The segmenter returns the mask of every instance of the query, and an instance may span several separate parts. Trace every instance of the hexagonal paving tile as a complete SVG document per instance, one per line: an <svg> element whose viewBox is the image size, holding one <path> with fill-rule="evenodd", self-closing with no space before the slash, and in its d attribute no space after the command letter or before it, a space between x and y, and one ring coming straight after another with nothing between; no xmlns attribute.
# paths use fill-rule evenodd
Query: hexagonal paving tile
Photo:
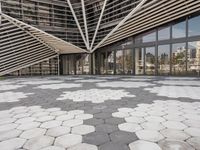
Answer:
<svg viewBox="0 0 200 150"><path fill-rule="evenodd" d="M159 145L162 149L163 150L176 150L177 148L181 150L196 150L194 148L187 143L182 141L172 140L164 140L160 142L159 141Z"/></svg>
<svg viewBox="0 0 200 150"><path fill-rule="evenodd" d="M139 130L141 131L136 131L136 134L140 140L143 140L153 142L157 142L165 138L157 131L153 130Z"/></svg>
<svg viewBox="0 0 200 150"><path fill-rule="evenodd" d="M76 145L68 149L69 150L98 150L97 146L85 143L81 143L81 144Z"/></svg>
<svg viewBox="0 0 200 150"><path fill-rule="evenodd" d="M164 129L166 130L161 130L160 133L165 137L171 139L183 141L189 138L190 136L184 132L179 130L169 129Z"/></svg>
<svg viewBox="0 0 200 150"><path fill-rule="evenodd" d="M200 137L195 137L188 139L187 142L188 143L193 146L196 150L200 150Z"/></svg>
<svg viewBox="0 0 200 150"><path fill-rule="evenodd" d="M56 146L60 146L66 148L68 148L76 145L81 143L82 141L82 137L81 135L71 134L66 134L68 135L61 136L56 138L55 143Z"/></svg>
<svg viewBox="0 0 200 150"><path fill-rule="evenodd" d="M145 141L141 140L137 140L139 141L136 141L130 144L129 145L130 150L162 150L158 145L152 142Z"/></svg>
<svg viewBox="0 0 200 150"><path fill-rule="evenodd" d="M172 121L167 121L161 124L164 124L162 125L170 129L183 130L186 128L187 128L187 126L180 122Z"/></svg>
<svg viewBox="0 0 200 150"><path fill-rule="evenodd" d="M120 130L130 132L135 132L142 129L140 125L132 123L122 123L124 124L119 124L118 126Z"/></svg>
<svg viewBox="0 0 200 150"><path fill-rule="evenodd" d="M23 147L23 148L28 149L40 149L44 148L53 144L54 140L54 138L49 136L40 136L38 137L32 138L26 142L24 146Z"/></svg>
<svg viewBox="0 0 200 150"><path fill-rule="evenodd" d="M200 128L188 128L184 130L186 133L190 135L196 137L194 136L200 137Z"/></svg>
<svg viewBox="0 0 200 150"><path fill-rule="evenodd" d="M36 128L28 130L27 130L23 132L20 136L20 137L25 139L29 139L40 136L44 135L46 133L46 129Z"/></svg>
<svg viewBox="0 0 200 150"><path fill-rule="evenodd" d="M55 137L61 136L69 133L71 129L69 127L59 126L57 127L51 128L47 130L46 135L50 136Z"/></svg>
<svg viewBox="0 0 200 150"><path fill-rule="evenodd" d="M145 129L150 130L157 130L157 131L161 130L165 128L161 123L157 122L145 122L140 125Z"/></svg>
<svg viewBox="0 0 200 150"><path fill-rule="evenodd" d="M19 138L14 138L12 139L11 139L0 142L0 146L2 150L13 150L18 149L22 147L26 141L25 139Z"/></svg>
<svg viewBox="0 0 200 150"><path fill-rule="evenodd" d="M95 128L93 126L85 125L78 125L80 126L73 127L71 132L74 134L84 135L95 131Z"/></svg>

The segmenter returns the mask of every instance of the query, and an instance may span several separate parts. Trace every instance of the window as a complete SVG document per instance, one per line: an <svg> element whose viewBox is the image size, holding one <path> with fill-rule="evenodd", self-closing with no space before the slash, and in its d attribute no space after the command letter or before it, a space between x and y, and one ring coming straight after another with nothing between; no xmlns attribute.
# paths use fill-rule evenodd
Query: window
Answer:
<svg viewBox="0 0 200 150"><path fill-rule="evenodd" d="M107 53L108 57L107 55L108 62L108 66L107 64L108 67L107 72L109 74L114 74L114 51L111 51Z"/></svg>
<svg viewBox="0 0 200 150"><path fill-rule="evenodd" d="M156 60L155 57L156 59L155 54L155 47L148 47L146 48L145 61L145 73L148 75L154 75L155 73L155 64Z"/></svg>
<svg viewBox="0 0 200 150"><path fill-rule="evenodd" d="M186 69L186 44L184 43L175 43L177 44L173 44L172 47L172 53L171 57L172 63L171 61L172 65L172 74L175 75L180 75L185 73Z"/></svg>
<svg viewBox="0 0 200 150"><path fill-rule="evenodd" d="M168 75L170 72L170 45L161 45L159 46L158 47L158 74L161 75Z"/></svg>
<svg viewBox="0 0 200 150"><path fill-rule="evenodd" d="M116 53L116 74L123 74L123 50L118 50Z"/></svg>
<svg viewBox="0 0 200 150"><path fill-rule="evenodd" d="M158 29L158 40L166 40L170 39L170 27L166 27Z"/></svg>
<svg viewBox="0 0 200 150"><path fill-rule="evenodd" d="M188 21L188 36L195 36L200 35L200 16L198 16L196 17L190 18Z"/></svg>
<svg viewBox="0 0 200 150"><path fill-rule="evenodd" d="M132 50L130 49L127 50L125 50L124 53L124 73L127 74L132 74L133 73L133 69L132 71L133 67L132 62L133 64Z"/></svg>
<svg viewBox="0 0 200 150"><path fill-rule="evenodd" d="M200 41L195 41L193 42L189 42L188 45L188 53L187 51L188 55L187 54L188 58L188 63L187 68L188 66L188 71L190 74L194 74L195 75L199 74L200 70Z"/></svg>
<svg viewBox="0 0 200 150"><path fill-rule="evenodd" d="M140 75L144 74L144 48L135 48L135 73L136 75Z"/></svg>
<svg viewBox="0 0 200 150"><path fill-rule="evenodd" d="M184 22L180 22L178 23L173 25L172 28L172 37L175 38L182 38L186 37L186 21L182 21Z"/></svg>

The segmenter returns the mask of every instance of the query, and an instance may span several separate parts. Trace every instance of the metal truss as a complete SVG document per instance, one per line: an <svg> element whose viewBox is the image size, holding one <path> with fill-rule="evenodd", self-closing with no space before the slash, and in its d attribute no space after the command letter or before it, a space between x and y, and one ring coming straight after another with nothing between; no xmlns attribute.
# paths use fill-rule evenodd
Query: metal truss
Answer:
<svg viewBox="0 0 200 150"><path fill-rule="evenodd" d="M93 48L91 52L93 52L98 48L100 48L98 47L102 44L115 32L129 19L131 18L133 14L137 12L137 11L141 9L145 2L147 2L147 0L141 0L141 1L128 15L122 20L121 20L117 26L104 38Z"/></svg>

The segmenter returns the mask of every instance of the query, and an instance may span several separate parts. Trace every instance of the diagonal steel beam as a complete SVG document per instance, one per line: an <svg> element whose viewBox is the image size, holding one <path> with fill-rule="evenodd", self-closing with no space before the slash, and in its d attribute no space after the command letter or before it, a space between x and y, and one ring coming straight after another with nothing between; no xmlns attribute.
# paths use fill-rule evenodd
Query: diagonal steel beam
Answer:
<svg viewBox="0 0 200 150"><path fill-rule="evenodd" d="M128 15L121 21L119 23L106 37L101 40L99 44L94 47L91 52L93 52L103 43L115 32L130 18L131 18L132 15L142 8L142 7L147 0L141 0L141 1Z"/></svg>
<svg viewBox="0 0 200 150"><path fill-rule="evenodd" d="M71 3L70 0L67 0L69 6L71 11L76 23L80 33L85 44L87 48L88 50L89 48L89 44L87 42L82 30L78 20L75 13Z"/></svg>
<svg viewBox="0 0 200 150"><path fill-rule="evenodd" d="M87 21L86 16L85 5L84 0L81 0L82 8L83 17L84 21L85 31L87 43L89 46L89 38L88 34Z"/></svg>
<svg viewBox="0 0 200 150"><path fill-rule="evenodd" d="M92 42L90 46L90 49L92 49L93 45L97 35L97 33L99 29L100 25L104 12L106 5L108 0L105 0L102 8L100 16L98 22L95 32L93 37Z"/></svg>

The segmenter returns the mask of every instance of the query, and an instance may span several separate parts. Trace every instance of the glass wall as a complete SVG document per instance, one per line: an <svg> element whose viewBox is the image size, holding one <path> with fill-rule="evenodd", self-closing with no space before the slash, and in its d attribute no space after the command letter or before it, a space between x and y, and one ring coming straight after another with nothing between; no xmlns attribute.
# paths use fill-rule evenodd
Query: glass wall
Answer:
<svg viewBox="0 0 200 150"><path fill-rule="evenodd" d="M124 50L124 74L125 74L129 75L133 73L133 55L132 57L133 53L133 50L131 49L126 49L128 50Z"/></svg>
<svg viewBox="0 0 200 150"><path fill-rule="evenodd" d="M189 73L190 74L195 75L199 75L200 71L200 41L195 41L193 42L189 42L188 45L188 59L187 70Z"/></svg>
<svg viewBox="0 0 200 150"><path fill-rule="evenodd" d="M175 38L182 38L186 37L186 21L182 21L182 22L177 23L172 26L172 34L173 32L172 37Z"/></svg>
<svg viewBox="0 0 200 150"><path fill-rule="evenodd" d="M197 16L189 18L188 23L188 35L189 37L193 36L197 36L200 35L200 26L199 28L200 24L200 16Z"/></svg>
<svg viewBox="0 0 200 150"><path fill-rule="evenodd" d="M170 73L170 45L159 45L158 48L158 74L161 75L169 75Z"/></svg>
<svg viewBox="0 0 200 150"><path fill-rule="evenodd" d="M155 51L155 47L146 47L145 50L146 54L145 52L145 74L148 75L155 75L156 65L156 60Z"/></svg>
<svg viewBox="0 0 200 150"><path fill-rule="evenodd" d="M124 62L123 58L124 58L123 54L123 50L119 50L117 51L116 52L116 74L123 74L124 72L124 68L123 70L124 66Z"/></svg>
<svg viewBox="0 0 200 150"><path fill-rule="evenodd" d="M107 63L108 61L107 68L107 74L114 74L114 51L110 51L112 52L108 52L107 55L107 61L108 59Z"/></svg>
<svg viewBox="0 0 200 150"><path fill-rule="evenodd" d="M175 75L181 75L186 74L186 43L175 43L177 44L172 44L172 52L171 56L172 70L172 74Z"/></svg>
<svg viewBox="0 0 200 150"><path fill-rule="evenodd" d="M107 61L106 56L107 58L106 53L107 52L101 52L100 55L100 74L107 74L106 67Z"/></svg>
<svg viewBox="0 0 200 150"><path fill-rule="evenodd" d="M138 75L143 75L144 73L144 48L135 48L135 74Z"/></svg>

